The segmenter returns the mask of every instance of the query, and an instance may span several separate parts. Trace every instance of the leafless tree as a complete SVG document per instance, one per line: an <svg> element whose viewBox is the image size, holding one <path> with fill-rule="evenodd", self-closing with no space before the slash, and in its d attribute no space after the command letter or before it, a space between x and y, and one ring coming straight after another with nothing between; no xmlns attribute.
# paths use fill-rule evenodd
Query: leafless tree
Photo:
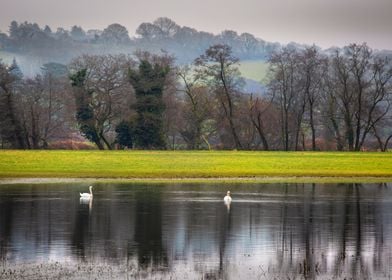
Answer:
<svg viewBox="0 0 392 280"><path fill-rule="evenodd" d="M270 107L271 106L271 102L266 101L259 97L255 97L255 99L252 94L249 99L249 108L250 118L252 123L256 129L263 145L263 149L265 150L269 150L269 146L267 138L267 135L265 127L265 122L271 121L271 119L267 119L266 117L266 113Z"/></svg>
<svg viewBox="0 0 392 280"><path fill-rule="evenodd" d="M235 123L235 109L236 105L235 100L242 82L237 65L238 65L238 58L232 56L231 48L226 45L217 44L210 47L205 51L205 53L195 60L196 71L212 88L223 111L225 120L228 122L229 127L235 148L242 149L242 145L237 131L237 127Z"/></svg>
<svg viewBox="0 0 392 280"><path fill-rule="evenodd" d="M178 76L182 82L181 90L184 94L184 99L183 116L185 123L180 132L190 149L199 149L202 147L202 143L206 141L206 135L209 131L206 131L206 121L211 118L210 111L210 101L208 97L208 88L201 84L198 77L194 75L190 67L186 66L178 70Z"/></svg>
<svg viewBox="0 0 392 280"><path fill-rule="evenodd" d="M292 48L283 48L283 49L272 54L269 60L270 66L270 73L271 77L269 87L270 92L275 96L275 100L281 112L280 121L281 119L281 130L283 149L287 151L290 150L291 136L293 132L290 126L291 121L291 117L293 114L295 105L301 106L301 101L305 100L297 95L299 94L298 86L298 76L297 51Z"/></svg>
<svg viewBox="0 0 392 280"><path fill-rule="evenodd" d="M316 113L317 110L320 105L319 100L325 84L323 78L326 74L327 70L327 60L314 45L299 52L299 72L301 76L300 81L305 100L307 104L308 109L309 123L311 131L312 149L313 151L316 150L316 122L317 118Z"/></svg>

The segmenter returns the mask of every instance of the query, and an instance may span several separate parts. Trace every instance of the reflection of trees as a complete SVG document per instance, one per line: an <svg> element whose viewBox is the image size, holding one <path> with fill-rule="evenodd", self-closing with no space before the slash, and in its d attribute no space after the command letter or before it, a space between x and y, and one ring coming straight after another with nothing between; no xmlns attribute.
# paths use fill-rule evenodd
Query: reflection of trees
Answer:
<svg viewBox="0 0 392 280"><path fill-rule="evenodd" d="M228 238L228 234L230 233L232 222L232 213L233 209L228 209L230 210L226 211L226 205L223 205L225 206L221 208L225 210L219 212L220 216L219 219L222 223L218 229L219 232L220 230L219 239L219 276L222 277L225 270L224 269L224 264L225 252L227 244Z"/></svg>
<svg viewBox="0 0 392 280"><path fill-rule="evenodd" d="M276 240L276 264L271 269L280 273L301 273L305 279L314 279L318 274L332 274L336 277L354 277L354 279L371 276L375 273L384 274L391 264L390 259L386 258L384 241L386 232L385 219L381 214L389 212L384 207L386 203L380 203L375 196L375 186L365 186L361 184L340 184L323 188L312 185L291 185L289 187L282 185L282 201L279 220L279 236ZM385 189L385 185L381 185L378 193ZM303 220L298 220L298 217L303 217ZM363 197L367 198L363 202Z"/></svg>
<svg viewBox="0 0 392 280"><path fill-rule="evenodd" d="M359 270L363 273L362 268L363 270L362 248L362 229L361 202L360 191L359 189L361 185L359 184L354 184L355 191L355 195L356 217L355 215L356 222L356 226L354 230L356 231L355 248L355 256L353 259L352 271L352 275L353 275L355 279Z"/></svg>
<svg viewBox="0 0 392 280"><path fill-rule="evenodd" d="M84 204L79 204L78 209L75 213L75 216L72 237L72 245L76 250L77 256L82 259L86 259L86 247L90 247L89 246L91 235L89 235L90 231L89 232L90 225L89 210L88 205Z"/></svg>
<svg viewBox="0 0 392 280"><path fill-rule="evenodd" d="M351 215L351 205L350 203L352 195L353 190L352 189L352 185L345 186L344 184L338 184L337 186L345 190L343 204L343 208L341 214L341 220L342 220L340 228L339 228L341 236L339 244L337 249L338 251L335 262L335 275L339 276L342 272L343 269L346 262L347 248L347 234L349 231L348 224L349 226L349 218ZM331 221L332 225L335 221Z"/></svg>
<svg viewBox="0 0 392 280"><path fill-rule="evenodd" d="M163 247L162 239L163 235L162 228L162 210L163 212L161 194L159 191L147 191L143 192L138 192L136 196L136 205L135 210L137 214L135 224L136 229L134 238L137 245L138 261L139 265L143 268L150 266L162 268L167 267L168 262L166 253Z"/></svg>
<svg viewBox="0 0 392 280"><path fill-rule="evenodd" d="M14 205L10 199L6 197L3 199L0 195L0 261L5 261L9 249L9 245L11 240L12 230L12 223L13 217Z"/></svg>
<svg viewBox="0 0 392 280"><path fill-rule="evenodd" d="M108 189L98 194L94 202L94 209L89 217L88 205L79 205L78 198L71 196L60 201L43 199L32 189L23 194L23 202L1 194L5 191L0 190L0 259L12 254L15 259L33 258L36 250L49 254L51 244L64 244L63 256L75 254L78 260L128 263L133 268L152 273L171 273L181 267L184 271L205 277L226 278L232 277L228 271L233 271L241 276L250 268L257 270L260 265L267 274L266 278L299 278L311 279L326 275L339 279L344 277L348 279L375 278L379 275L388 275L392 262L390 255L392 245L388 241L392 238L391 203L387 198L391 196L391 189L385 185L344 184L320 186L312 184L285 184L262 188L259 195L255 190L245 190L241 197L236 197L229 213L221 200L217 201L210 199L215 193L200 191L191 194L186 192L166 194L165 189L145 188L124 191L121 195ZM252 200L240 203L242 198ZM24 250L15 249L15 243ZM248 199L246 192L252 192Z"/></svg>
<svg viewBox="0 0 392 280"><path fill-rule="evenodd" d="M304 196L304 227L305 249L305 258L302 267L302 271L306 279L314 279L315 275L315 270L317 270L314 263L314 254L313 256L314 251L313 242L314 238L313 225L313 204L315 197L315 184L312 184L311 194L310 197Z"/></svg>

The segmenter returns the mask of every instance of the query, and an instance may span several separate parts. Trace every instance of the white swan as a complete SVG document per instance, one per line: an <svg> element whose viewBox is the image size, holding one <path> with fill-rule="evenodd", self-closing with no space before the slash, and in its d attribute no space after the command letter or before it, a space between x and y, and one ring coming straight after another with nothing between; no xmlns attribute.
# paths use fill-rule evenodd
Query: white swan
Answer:
<svg viewBox="0 0 392 280"><path fill-rule="evenodd" d="M232 199L230 195L230 191L227 191L227 193L223 200L225 200L223 201L227 204L231 203Z"/></svg>
<svg viewBox="0 0 392 280"><path fill-rule="evenodd" d="M90 193L80 193L81 200L82 199L89 199L93 197L93 193L92 192L93 186L89 186Z"/></svg>

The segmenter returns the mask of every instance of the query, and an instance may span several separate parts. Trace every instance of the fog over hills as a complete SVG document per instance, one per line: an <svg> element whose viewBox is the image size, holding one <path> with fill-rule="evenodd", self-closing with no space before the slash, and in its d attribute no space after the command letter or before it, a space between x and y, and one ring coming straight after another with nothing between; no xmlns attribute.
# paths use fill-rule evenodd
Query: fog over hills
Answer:
<svg viewBox="0 0 392 280"><path fill-rule="evenodd" d="M249 33L238 33L232 30L225 30L218 34L200 31L188 26L180 26L171 19L164 17L159 17L154 22L142 22L136 30L131 32L137 36L129 36L129 32L123 25L116 23L111 24L102 30L95 29L85 30L80 26L75 25L68 30L60 27L54 30L48 25L40 26L36 23L11 21L8 33L0 33L0 59L9 64L15 60L25 76L31 77L40 72L43 64L54 62L66 65L75 58L83 54L118 54L122 53L132 55L139 50L155 53L166 52L175 57L176 64L181 65L191 63L210 46L218 43L229 45L232 49L233 55L239 58L242 62L244 69L240 69L246 79L245 92L259 92L264 89L260 82L264 76L263 70L261 73L250 72L247 63L251 62L253 66L255 62L262 65L273 51L280 49L283 45L276 42L268 42ZM306 46L295 42L287 44L294 48L300 49ZM391 57L392 51L382 51Z"/></svg>
<svg viewBox="0 0 392 280"><path fill-rule="evenodd" d="M231 46L234 55L242 60L264 60L275 49L281 46L277 43L267 42L248 33L239 34L231 30L225 30L217 35L177 24L169 18L159 18L152 22L144 22L137 28L135 37L130 37L127 29L122 25L115 23L102 30L85 30L81 27L75 25L69 30L62 28L53 31L48 25L44 26L28 22L19 23L15 21L11 22L8 33L0 33L0 58L9 63L15 58L25 75L31 76L39 71L42 64L53 62L67 64L74 58L82 54L116 54L121 53L132 54L137 50L149 51L154 53L164 51L175 56L177 64L183 64L191 62L213 44L222 43Z"/></svg>

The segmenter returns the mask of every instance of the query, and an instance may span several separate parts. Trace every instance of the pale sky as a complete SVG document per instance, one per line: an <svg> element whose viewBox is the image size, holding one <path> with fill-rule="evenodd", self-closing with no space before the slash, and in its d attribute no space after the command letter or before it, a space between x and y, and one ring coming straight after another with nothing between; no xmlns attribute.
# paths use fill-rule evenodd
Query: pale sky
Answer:
<svg viewBox="0 0 392 280"><path fill-rule="evenodd" d="M0 0L0 31L7 31L11 20L37 22L41 27L47 24L55 31L59 26L68 29L73 25L81 25L85 30L92 29L103 29L111 23L118 23L124 25L132 36L141 22L151 22L158 17L169 17L181 26L187 26L217 34L226 29L234 30L239 33L248 32L267 41L286 43L293 41L298 43L315 44L325 48L332 46L341 46L354 42L367 42L372 48L381 49L392 49L392 0L236 0L108 0Z"/></svg>

